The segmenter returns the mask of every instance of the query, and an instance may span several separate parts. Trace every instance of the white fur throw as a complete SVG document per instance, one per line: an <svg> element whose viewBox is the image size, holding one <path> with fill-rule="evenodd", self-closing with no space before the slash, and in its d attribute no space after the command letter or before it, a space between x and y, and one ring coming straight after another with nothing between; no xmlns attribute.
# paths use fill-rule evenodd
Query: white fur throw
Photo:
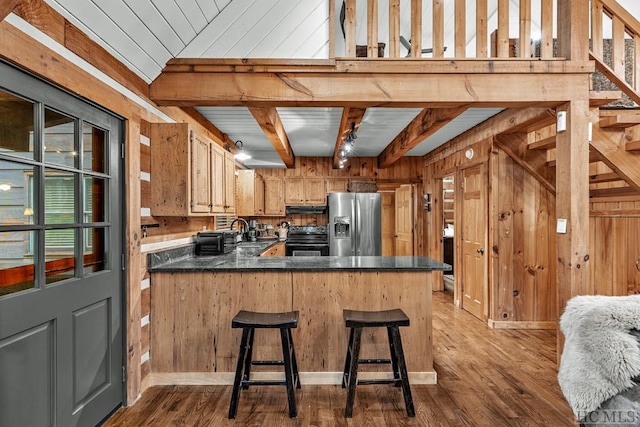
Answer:
<svg viewBox="0 0 640 427"><path fill-rule="evenodd" d="M563 393L578 419L582 419L590 412L595 410L606 400L634 386L633 378L640 375L640 346L634 335L630 334L631 329L640 329L640 294L622 297L596 296L576 296L569 301L560 319L560 328L565 338L558 376L559 383Z"/></svg>

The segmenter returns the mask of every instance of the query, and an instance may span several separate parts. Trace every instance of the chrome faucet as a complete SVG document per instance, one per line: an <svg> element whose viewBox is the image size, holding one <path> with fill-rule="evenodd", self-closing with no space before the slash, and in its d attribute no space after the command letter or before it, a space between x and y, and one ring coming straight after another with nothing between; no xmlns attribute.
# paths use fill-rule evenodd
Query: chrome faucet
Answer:
<svg viewBox="0 0 640 427"><path fill-rule="evenodd" d="M241 237L241 241L245 240L245 235L247 231L248 233L249 228L248 223L245 219L239 217L231 221L230 228L233 231L233 227L236 222L241 221L243 224L240 235Z"/></svg>

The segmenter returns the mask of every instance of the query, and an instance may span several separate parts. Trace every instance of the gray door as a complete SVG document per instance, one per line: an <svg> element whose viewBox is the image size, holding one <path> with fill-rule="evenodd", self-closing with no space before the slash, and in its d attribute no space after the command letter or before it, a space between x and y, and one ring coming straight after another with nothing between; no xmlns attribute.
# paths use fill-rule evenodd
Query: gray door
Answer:
<svg viewBox="0 0 640 427"><path fill-rule="evenodd" d="M6 64L0 62L0 426L94 426L123 401L122 265L121 170L120 146L122 138L122 120Z"/></svg>

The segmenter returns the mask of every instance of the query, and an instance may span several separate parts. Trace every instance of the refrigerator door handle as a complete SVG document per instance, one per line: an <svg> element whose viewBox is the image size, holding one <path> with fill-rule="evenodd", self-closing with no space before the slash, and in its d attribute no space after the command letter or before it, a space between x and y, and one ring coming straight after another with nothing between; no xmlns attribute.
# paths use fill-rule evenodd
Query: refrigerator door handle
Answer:
<svg viewBox="0 0 640 427"><path fill-rule="evenodd" d="M357 232L357 223L358 219L356 215L357 215L357 211L354 198L351 198L351 216L353 225L351 227L350 246L351 244L351 254L352 256L356 255L357 243L356 239L358 235Z"/></svg>
<svg viewBox="0 0 640 427"><path fill-rule="evenodd" d="M362 231L362 227L361 210L360 200L356 195L356 218L357 222L356 237L357 238L356 245L356 255L360 257L361 247L361 237L360 235Z"/></svg>

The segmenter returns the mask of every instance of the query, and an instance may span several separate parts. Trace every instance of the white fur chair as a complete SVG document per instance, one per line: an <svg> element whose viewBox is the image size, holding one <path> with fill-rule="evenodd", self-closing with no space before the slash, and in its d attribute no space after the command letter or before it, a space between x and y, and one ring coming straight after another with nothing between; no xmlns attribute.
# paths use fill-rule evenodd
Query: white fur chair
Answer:
<svg viewBox="0 0 640 427"><path fill-rule="evenodd" d="M640 426L640 294L622 297L598 296L578 296L571 299L560 319L560 329L566 338L560 364L558 379L564 395L581 425L598 427L611 426Z"/></svg>

